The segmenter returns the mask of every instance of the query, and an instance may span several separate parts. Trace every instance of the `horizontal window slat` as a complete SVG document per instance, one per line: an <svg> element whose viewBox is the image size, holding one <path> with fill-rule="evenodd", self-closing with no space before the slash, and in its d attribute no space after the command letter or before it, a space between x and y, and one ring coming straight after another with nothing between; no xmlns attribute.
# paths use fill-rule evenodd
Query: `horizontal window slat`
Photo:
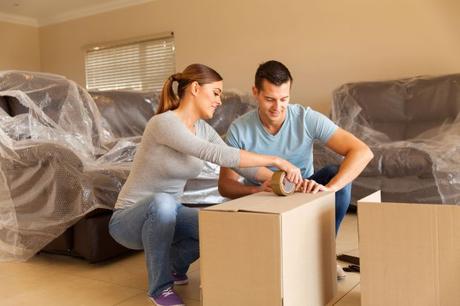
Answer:
<svg viewBox="0 0 460 306"><path fill-rule="evenodd" d="M170 75L169 72L165 71L164 72L148 73L149 72L141 73L132 72L130 73L120 73L108 74L110 73L103 74L99 74L89 75L87 76L91 79L95 79L97 78L104 81L106 80L110 80L119 78L120 76L124 76L123 80L124 79L130 79L135 78L140 79L144 76L149 76L149 78L155 78L164 80L164 79Z"/></svg>
<svg viewBox="0 0 460 306"><path fill-rule="evenodd" d="M165 49L161 50L146 50L131 52L124 52L110 53L94 55L89 55L86 57L88 61L93 61L106 60L107 58L118 57L122 56L127 58L131 57L144 56L157 56L168 55L172 54L173 50L171 49Z"/></svg>
<svg viewBox="0 0 460 306"><path fill-rule="evenodd" d="M162 88L164 81L167 77L175 72L175 48L173 39L155 40L99 50L91 50L87 52L85 59L86 76L87 88L100 90L121 89L150 90L158 90Z"/></svg>
<svg viewBox="0 0 460 306"><path fill-rule="evenodd" d="M129 65L134 65L147 66L152 68L159 67L168 67L168 68L174 64L170 62L174 59L171 57L167 62L166 60L156 61L154 58L148 61L141 61L133 62L135 61L117 62L107 62L107 64L92 64L85 66L90 69L93 68L103 69L106 67L114 67L122 65L126 66Z"/></svg>
<svg viewBox="0 0 460 306"><path fill-rule="evenodd" d="M152 73L169 73L170 71L173 67L171 66L167 69L144 69L140 67L138 69L134 69L138 67L114 67L114 69L106 69L94 72L91 72L87 74L90 75L99 75L110 74L117 73L115 74L126 73L133 73L137 74L149 72Z"/></svg>

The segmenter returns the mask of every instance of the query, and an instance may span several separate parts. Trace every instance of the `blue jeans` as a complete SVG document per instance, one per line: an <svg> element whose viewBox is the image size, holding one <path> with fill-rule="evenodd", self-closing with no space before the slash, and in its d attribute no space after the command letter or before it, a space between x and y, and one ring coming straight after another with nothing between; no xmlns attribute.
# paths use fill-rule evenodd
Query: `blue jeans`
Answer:
<svg viewBox="0 0 460 306"><path fill-rule="evenodd" d="M199 258L198 223L198 209L186 207L176 201L171 195L164 193L158 193L149 198L144 200L130 207L114 211L109 224L109 232L116 241L127 248L139 250L143 249L145 254L148 274L148 295L157 297L162 291L173 284L172 272L183 275L187 272L189 265Z"/></svg>
<svg viewBox="0 0 460 306"><path fill-rule="evenodd" d="M351 183L350 183L335 193L335 214L336 236L340 225L344 218L350 204L351 200ZM335 165L329 165L324 167L318 171L308 178L309 180L313 180L320 184L325 185L338 173L339 166Z"/></svg>

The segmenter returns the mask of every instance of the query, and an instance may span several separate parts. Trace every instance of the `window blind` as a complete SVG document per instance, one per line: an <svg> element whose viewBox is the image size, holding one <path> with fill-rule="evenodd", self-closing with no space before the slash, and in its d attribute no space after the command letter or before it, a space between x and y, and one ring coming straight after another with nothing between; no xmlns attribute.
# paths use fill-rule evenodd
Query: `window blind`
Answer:
<svg viewBox="0 0 460 306"><path fill-rule="evenodd" d="M175 72L175 55L174 36L164 38L143 40L122 44L117 44L102 47L94 46L87 50L85 59L86 77L86 86L88 90L104 90L123 89L148 91L161 89L166 78Z"/></svg>

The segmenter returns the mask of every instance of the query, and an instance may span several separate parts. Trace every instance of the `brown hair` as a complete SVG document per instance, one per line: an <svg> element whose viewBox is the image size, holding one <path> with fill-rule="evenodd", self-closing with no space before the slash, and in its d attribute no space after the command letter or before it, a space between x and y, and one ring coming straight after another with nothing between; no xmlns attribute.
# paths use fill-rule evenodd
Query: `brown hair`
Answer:
<svg viewBox="0 0 460 306"><path fill-rule="evenodd" d="M259 91L263 90L263 80L266 80L270 83L274 85L279 86L289 81L292 83L293 79L290 72L286 66L280 62L274 60L270 60L259 65L255 75L255 86Z"/></svg>
<svg viewBox="0 0 460 306"><path fill-rule="evenodd" d="M186 67L182 73L176 73L170 76L164 83L160 98L160 103L157 114L176 109L179 105L180 101L183 97L187 86L195 81L201 85L223 80L221 76L214 69L202 64L192 64ZM177 95L174 91L173 86L174 82L178 82L177 89Z"/></svg>

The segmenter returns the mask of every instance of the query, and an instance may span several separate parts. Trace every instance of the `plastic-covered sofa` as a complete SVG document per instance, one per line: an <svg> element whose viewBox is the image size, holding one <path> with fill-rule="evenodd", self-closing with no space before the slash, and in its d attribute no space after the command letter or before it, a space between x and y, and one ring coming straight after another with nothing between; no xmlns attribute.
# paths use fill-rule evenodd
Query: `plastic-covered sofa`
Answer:
<svg viewBox="0 0 460 306"><path fill-rule="evenodd" d="M341 127L351 132L369 145L375 157L353 184L352 200L353 204L359 199L377 190L382 190L382 200L386 202L449 203L460 204L460 74L435 77L420 77L390 81L349 83L337 88L333 94L332 119ZM315 147L315 167L330 163L340 163L340 158L325 147Z"/></svg>
<svg viewBox="0 0 460 306"><path fill-rule="evenodd" d="M88 92L73 82L63 77L51 74L15 71L0 72L0 261L11 260L26 260L41 250L82 257L91 262L104 260L129 251L115 242L108 233L108 222L118 194L129 173L130 166L147 121L153 116L158 102L158 94L126 91ZM219 203L225 200L217 191L218 166L208 163L199 177L188 182L182 201L190 205ZM222 106L210 122L220 133L224 133L233 119L254 107L249 96L225 92Z"/></svg>

